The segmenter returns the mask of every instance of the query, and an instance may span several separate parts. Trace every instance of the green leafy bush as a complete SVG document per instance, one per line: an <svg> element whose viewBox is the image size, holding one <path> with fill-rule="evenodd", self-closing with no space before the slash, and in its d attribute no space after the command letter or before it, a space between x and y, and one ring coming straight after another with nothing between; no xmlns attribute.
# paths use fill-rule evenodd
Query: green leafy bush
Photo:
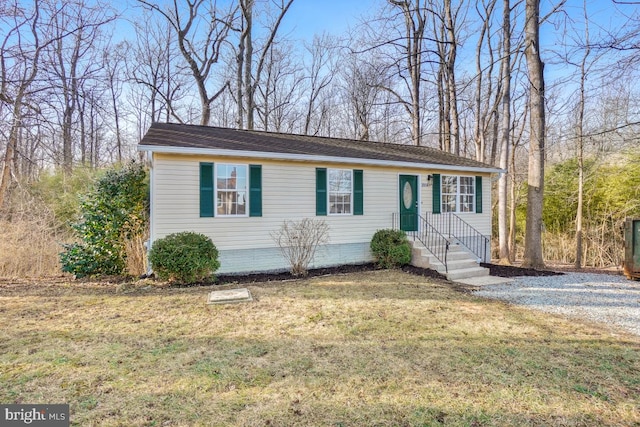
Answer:
<svg viewBox="0 0 640 427"><path fill-rule="evenodd" d="M100 175L100 172L86 167L76 167L71 174L60 171L45 171L39 177L39 179L32 184L31 189L32 194L42 200L50 211L54 214L56 221L52 226L59 230L67 232L72 231L72 225L80 217L80 199L82 195L87 195L92 189L94 184Z"/></svg>
<svg viewBox="0 0 640 427"><path fill-rule="evenodd" d="M392 268L408 264L411 260L411 247L404 231L389 229L383 229L376 232L373 237L370 246L371 251L377 261L378 265L382 268Z"/></svg>
<svg viewBox="0 0 640 427"><path fill-rule="evenodd" d="M217 249L211 239L201 234L193 232L182 232L169 235L154 242L149 255L149 260L156 275L161 279L187 284L214 278L213 274L220 266Z"/></svg>
<svg viewBox="0 0 640 427"><path fill-rule="evenodd" d="M60 256L63 271L71 273L78 277L97 275L105 275L124 274L127 266L125 245L128 240L145 233L148 215L148 182L145 167L136 163L132 163L127 166L108 170L82 199L80 206L80 220L71 226L79 240L75 243L63 245L64 249Z"/></svg>

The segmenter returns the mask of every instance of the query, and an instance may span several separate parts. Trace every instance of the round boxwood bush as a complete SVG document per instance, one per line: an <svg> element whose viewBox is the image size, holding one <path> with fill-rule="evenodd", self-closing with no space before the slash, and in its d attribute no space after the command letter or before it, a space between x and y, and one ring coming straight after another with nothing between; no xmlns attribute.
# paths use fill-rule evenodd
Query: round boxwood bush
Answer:
<svg viewBox="0 0 640 427"><path fill-rule="evenodd" d="M157 278L185 284L189 284L207 280L215 280L213 274L220 266L217 249L211 239L204 235L193 232L180 232L169 235L154 242L149 254L149 260Z"/></svg>
<svg viewBox="0 0 640 427"><path fill-rule="evenodd" d="M382 268L393 268L408 264L411 260L411 247L404 231L400 230L386 229L376 231L373 237L370 246L371 251L377 261L378 265Z"/></svg>

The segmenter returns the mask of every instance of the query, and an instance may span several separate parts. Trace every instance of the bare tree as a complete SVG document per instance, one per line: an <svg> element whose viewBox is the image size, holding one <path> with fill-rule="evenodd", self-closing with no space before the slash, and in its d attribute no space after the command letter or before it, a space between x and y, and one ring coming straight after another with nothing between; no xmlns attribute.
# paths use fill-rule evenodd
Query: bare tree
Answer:
<svg viewBox="0 0 640 427"><path fill-rule="evenodd" d="M237 6L231 6L225 11L218 10L215 3L205 0L174 0L172 7L166 9L155 3L145 0L137 0L150 10L157 12L171 25L176 36L179 49L188 66L198 91L201 109L200 120L200 125L208 125L210 121L212 104L229 86L229 81L224 82L218 90L212 93L208 85L213 66L218 63L223 46L227 41L237 15Z"/></svg>
<svg viewBox="0 0 640 427"><path fill-rule="evenodd" d="M122 94L123 88L123 84L125 80L124 72L125 50L128 45L121 43L111 51L105 51L103 55L103 66L107 87L107 91L109 95L109 100L113 115L115 137L116 141L117 159L118 163L123 162L123 139L121 127L121 117L120 104L119 100Z"/></svg>
<svg viewBox="0 0 640 427"><path fill-rule="evenodd" d="M142 102L141 109L138 113L140 125L143 133L147 128L150 122L167 121L174 120L182 124L186 120L180 108L182 99L187 96L193 84L189 85L189 78L193 81L185 67L179 65L181 54L173 41L176 36L172 32L172 26L165 20L161 22L155 22L146 10L144 18L135 24L135 40L129 47L130 55L126 56L127 74L128 80L136 84L135 90Z"/></svg>
<svg viewBox="0 0 640 427"><path fill-rule="evenodd" d="M516 213L524 180L526 179L525 175L517 171L524 169L518 165L518 160L525 156L519 156L518 151L522 149L523 141L527 123L529 102L527 97L524 103L524 107L519 109L513 105L512 110L512 117L514 117L516 110L520 112L520 117L514 119L512 125L513 133L511 138L510 157L508 170L509 178L509 231L508 235L509 249L509 261L512 262L516 259L517 248L516 247L516 232L517 222Z"/></svg>
<svg viewBox="0 0 640 427"><path fill-rule="evenodd" d="M476 46L476 81L475 104L475 122L474 135L476 160L485 162L487 131L491 116L495 117L495 109L490 109L490 99L492 98L493 86L494 53L491 36L491 25L493 13L497 0L490 0L481 2L482 10L480 4L476 4L476 9L480 18L482 23ZM482 55L485 45L488 50L489 63L485 68L482 62Z"/></svg>
<svg viewBox="0 0 640 427"><path fill-rule="evenodd" d="M300 114L295 110L300 106L300 89L303 78L301 66L295 63L291 54L292 46L287 43L272 45L265 60L262 82L257 88L255 95L255 106L262 129L280 132L290 129L294 122L300 121Z"/></svg>
<svg viewBox="0 0 640 427"><path fill-rule="evenodd" d="M84 138L84 132L74 132L74 123L79 112L81 87L85 85L89 79L95 79L101 64L99 48L103 46L98 46L102 27L116 18L107 6L100 3L90 6L86 4L84 0L74 0L65 3L65 7L53 15L53 30L56 41L52 44L47 56L47 62L51 84L54 91L51 95L60 97L61 108L62 148L62 165L65 173L70 173L73 167L74 153L74 142L79 138ZM64 34L71 28L76 30L65 36Z"/></svg>
<svg viewBox="0 0 640 427"><path fill-rule="evenodd" d="M54 3L44 0L34 0L31 8L23 7L18 0L5 7L11 12L1 16L2 20L7 29L0 47L0 102L8 108L10 123L0 177L0 208L4 206L5 197L10 184L14 180L18 155L18 146L25 125L24 118L31 113L38 115L43 113L39 104L33 97L43 89L36 84L42 70L42 58L51 45L79 30L77 27L67 28L61 33L54 33L56 15L64 12L64 4L59 7Z"/></svg>
<svg viewBox="0 0 640 427"><path fill-rule="evenodd" d="M404 71L409 74L408 78L402 78L408 90L410 100L403 102L403 97L390 87L385 88L395 95L402 102L410 116L411 124L411 138L414 145L421 145L422 136L421 125L421 74L423 62L423 52L428 10L426 6L421 4L420 0L388 0L389 4L400 11L403 17L404 35L401 39L402 44L398 43L400 49L402 53L402 60L405 65Z"/></svg>
<svg viewBox="0 0 640 427"><path fill-rule="evenodd" d="M325 221L313 219L305 218L299 221L295 221L285 220L279 230L270 233L272 238L279 248L284 258L289 263L291 275L298 276L306 276L308 272L308 267L314 258L318 248L328 243L330 239L329 234L329 226Z"/></svg>
<svg viewBox="0 0 640 427"><path fill-rule="evenodd" d="M312 119L322 117L317 111L323 109L319 102L321 94L331 83L336 72L336 63L335 58L336 52L337 40L326 34L319 36L315 36L311 45L305 47L310 57L310 64L306 66L307 82L307 99L303 133L306 135L317 135L321 126L321 122L312 130Z"/></svg>
<svg viewBox="0 0 640 427"><path fill-rule="evenodd" d="M37 110L37 106L28 104L27 100L31 86L38 74L42 50L52 41L43 38L38 29L41 24L40 3L36 0L33 11L27 11L21 8L16 1L12 6L12 14L13 20L7 23L10 27L6 34L0 51L1 71L0 101L10 107L11 111L10 119L11 123L3 160L2 174L0 178L0 208L4 207L4 199L10 183L15 162L14 158L22 125L22 119L25 107ZM23 42L28 32L32 40L32 46L26 46Z"/></svg>
<svg viewBox="0 0 640 427"><path fill-rule="evenodd" d="M441 32L444 37L438 45L442 47L441 52L443 62L446 103L447 109L446 115L449 119L449 134L445 136L450 138L450 151L456 155L460 155L460 129L458 107L457 84L455 72L457 56L457 47L458 41L457 32L457 18L462 6L462 0L455 10L452 10L452 0L443 0L444 18L442 25L445 29Z"/></svg>
<svg viewBox="0 0 640 427"><path fill-rule="evenodd" d="M376 119L376 112L384 103L382 102L383 92L381 88L391 86L385 74L384 66L375 55L365 58L361 55L350 54L341 61L343 65L341 69L341 90L351 118L354 137L360 140L370 140L373 136L373 126Z"/></svg>
<svg viewBox="0 0 640 427"><path fill-rule="evenodd" d="M498 181L498 225L499 247L499 262L502 264L510 264L510 260L509 243L507 227L508 181L509 154L511 131L511 35L511 9L510 0L503 0L503 15L502 26L503 38L501 66L501 76L502 80L500 110L501 119L500 130L500 160L499 165L503 172Z"/></svg>
<svg viewBox="0 0 640 427"><path fill-rule="evenodd" d="M544 185L545 116L545 94L543 64L540 54L539 30L540 26L539 14L540 0L526 0L525 13L525 54L530 84L530 129L527 204L525 247L523 266L538 268L545 266L542 251L542 241L543 221L542 216Z"/></svg>
<svg viewBox="0 0 640 427"><path fill-rule="evenodd" d="M255 93L261 82L267 56L275 40L282 21L294 0L282 0L278 3L274 2L277 6L276 16L272 23L267 25L267 37L260 49L256 68L253 67L254 53L253 36L254 26L253 13L256 0L239 0L241 12L240 38L237 59L237 83L238 125L242 129L244 121L241 115L246 114L246 129L254 129L254 119L256 107L255 102Z"/></svg>

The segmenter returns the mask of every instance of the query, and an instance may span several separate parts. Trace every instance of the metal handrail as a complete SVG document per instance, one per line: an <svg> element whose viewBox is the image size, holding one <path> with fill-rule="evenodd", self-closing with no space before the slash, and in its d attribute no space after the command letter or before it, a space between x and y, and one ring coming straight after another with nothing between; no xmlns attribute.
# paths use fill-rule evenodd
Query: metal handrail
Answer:
<svg viewBox="0 0 640 427"><path fill-rule="evenodd" d="M418 240L435 258L443 264L447 273L448 271L447 257L450 245L450 241L424 218L421 215L417 214L420 223L417 231L409 231L407 234ZM392 225L394 229L399 229L399 220L398 215L394 213L392 216Z"/></svg>
<svg viewBox="0 0 640 427"><path fill-rule="evenodd" d="M440 214L426 213L427 218L426 222L430 223L443 234L453 238L459 242L485 263L486 260L488 238L453 212Z"/></svg>

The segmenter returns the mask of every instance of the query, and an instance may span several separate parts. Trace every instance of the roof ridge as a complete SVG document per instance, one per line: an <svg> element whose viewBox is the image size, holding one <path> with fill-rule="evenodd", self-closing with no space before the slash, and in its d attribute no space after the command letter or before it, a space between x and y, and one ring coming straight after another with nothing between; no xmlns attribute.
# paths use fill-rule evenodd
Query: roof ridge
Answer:
<svg viewBox="0 0 640 427"><path fill-rule="evenodd" d="M259 152L284 153L295 153L316 156L330 155L339 158L366 158L393 161L407 161L411 162L444 164L478 168L495 169L495 166L436 148L409 144L401 144L390 142L366 141L335 137L306 135L258 130L250 130L216 126L155 122L138 145L145 146L169 146L190 148L240 150ZM173 136L161 134L169 131Z"/></svg>

